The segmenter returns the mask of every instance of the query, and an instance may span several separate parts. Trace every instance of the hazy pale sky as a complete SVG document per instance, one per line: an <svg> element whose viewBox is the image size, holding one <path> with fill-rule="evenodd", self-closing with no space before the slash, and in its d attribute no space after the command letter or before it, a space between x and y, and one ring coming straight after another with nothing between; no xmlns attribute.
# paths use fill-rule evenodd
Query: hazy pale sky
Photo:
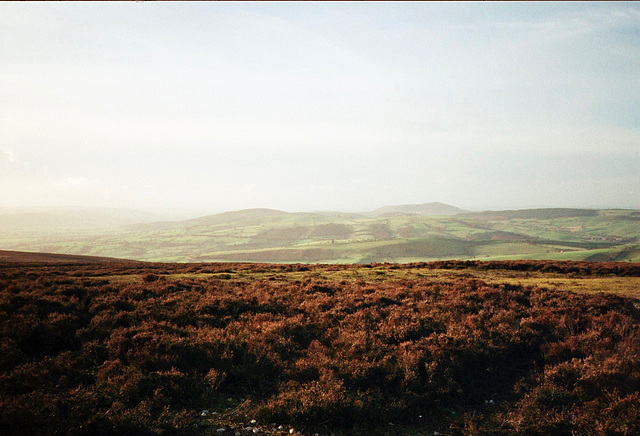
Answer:
<svg viewBox="0 0 640 436"><path fill-rule="evenodd" d="M0 206L93 206L185 210L208 213L254 207L268 207L291 211L326 210L366 211L383 205L440 201L469 210L534 207L611 207L640 208L640 3L378 3L266 3L0 2Z"/></svg>

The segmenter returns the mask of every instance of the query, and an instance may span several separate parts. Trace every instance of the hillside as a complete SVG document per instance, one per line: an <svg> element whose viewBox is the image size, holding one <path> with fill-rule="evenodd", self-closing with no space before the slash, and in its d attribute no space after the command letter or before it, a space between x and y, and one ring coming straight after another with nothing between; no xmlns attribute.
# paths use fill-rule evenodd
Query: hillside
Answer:
<svg viewBox="0 0 640 436"><path fill-rule="evenodd" d="M412 207L397 206L385 208L382 216L368 216L333 212L293 213L269 209L254 209L230 212L181 221L136 224L108 230L37 232L0 230L0 247L9 250L109 257L151 261L180 262L199 262L222 261L337 263L406 262L446 259L524 259L630 261L640 261L640 211L629 210L543 209L465 213L434 216L400 211L418 210Z"/></svg>
<svg viewBox="0 0 640 436"><path fill-rule="evenodd" d="M593 209L550 208L542 208L540 209L531 209L513 210L495 211L475 212L465 213L462 217L481 220L492 221L519 219L526 219L547 220L561 218L586 217L598 216L598 211Z"/></svg>
<svg viewBox="0 0 640 436"><path fill-rule="evenodd" d="M127 260L105 257L101 257L77 255L71 255L50 253L32 252L27 252L0 250L0 262L11 263L35 263L58 264L71 264L75 263L80 264L114 262L132 262Z"/></svg>
<svg viewBox="0 0 640 436"><path fill-rule="evenodd" d="M257 220L261 220L273 217L282 217L290 215L288 212L264 208L257 208L253 209L248 209L237 211L226 212L218 214L201 217L184 221L182 223L186 225L201 226L233 223L236 224L240 224Z"/></svg>

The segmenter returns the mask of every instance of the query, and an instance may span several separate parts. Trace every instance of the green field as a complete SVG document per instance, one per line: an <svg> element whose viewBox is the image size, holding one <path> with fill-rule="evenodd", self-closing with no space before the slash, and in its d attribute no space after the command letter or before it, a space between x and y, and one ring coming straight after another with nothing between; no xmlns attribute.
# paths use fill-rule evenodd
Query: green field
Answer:
<svg viewBox="0 0 640 436"><path fill-rule="evenodd" d="M181 262L240 261L291 263L341 263L406 262L447 259L507 260L511 259L625 261L640 261L640 210L539 209L511 211L498 211L439 216L399 213L371 217L357 214L291 213L266 209L254 209L209 216L192 220L144 224L108 229L76 231L64 230L33 231L0 230L0 247L11 250L104 256L150 261Z"/></svg>

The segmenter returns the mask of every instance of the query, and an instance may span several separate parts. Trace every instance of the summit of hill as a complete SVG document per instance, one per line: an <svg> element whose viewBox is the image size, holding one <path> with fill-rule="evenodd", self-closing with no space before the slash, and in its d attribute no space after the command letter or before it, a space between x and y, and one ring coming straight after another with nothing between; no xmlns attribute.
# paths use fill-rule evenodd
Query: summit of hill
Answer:
<svg viewBox="0 0 640 436"><path fill-rule="evenodd" d="M379 216L405 214L430 215L433 216L450 216L468 212L468 211L446 204L439 202L429 202L431 203L416 204L398 205L384 206L366 214L372 216Z"/></svg>

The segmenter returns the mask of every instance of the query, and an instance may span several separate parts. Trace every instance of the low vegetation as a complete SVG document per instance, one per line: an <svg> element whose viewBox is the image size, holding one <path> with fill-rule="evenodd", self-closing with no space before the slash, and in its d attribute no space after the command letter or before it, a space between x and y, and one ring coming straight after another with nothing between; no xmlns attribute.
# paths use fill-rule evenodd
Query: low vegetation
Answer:
<svg viewBox="0 0 640 436"><path fill-rule="evenodd" d="M292 432L327 434L640 434L640 303L634 298L640 278L640 264L576 262L444 262L407 264L329 265L78 263L74 258L57 264L0 262L0 433L5 434L283 434ZM620 296L594 291L615 281Z"/></svg>

